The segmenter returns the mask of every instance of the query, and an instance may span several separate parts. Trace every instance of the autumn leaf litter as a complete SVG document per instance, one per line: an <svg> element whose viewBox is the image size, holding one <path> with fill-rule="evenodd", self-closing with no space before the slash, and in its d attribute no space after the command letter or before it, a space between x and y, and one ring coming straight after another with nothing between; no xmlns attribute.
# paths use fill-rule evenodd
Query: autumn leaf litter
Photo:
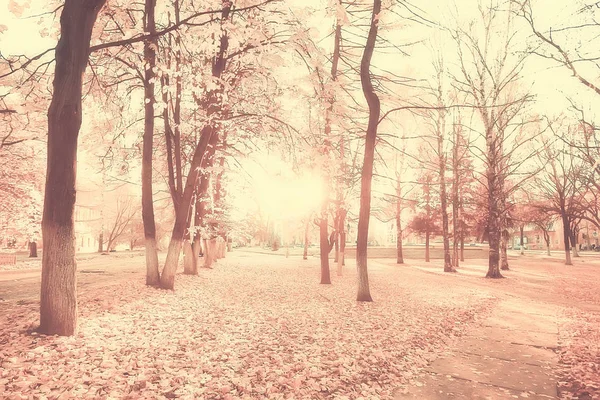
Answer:
<svg viewBox="0 0 600 400"><path fill-rule="evenodd" d="M80 326L78 335L70 338L50 337L27 333L37 320L36 305L9 306L0 321L0 388L7 398L121 398L290 399L311 398L356 399L391 398L394 391L417 382L417 374L431 360L444 351L477 315L487 310L492 299L480 292L452 286L452 282L442 279L433 291L430 282L421 282L413 276L403 276L402 269L371 272L371 288L375 303L355 303L355 273L349 270L343 278L333 277L334 285L318 285L318 265L281 259L264 266L221 260L214 270L201 270L198 277L178 275L175 293L145 287L141 280L116 285L113 293L103 293L102 289L80 294Z"/></svg>

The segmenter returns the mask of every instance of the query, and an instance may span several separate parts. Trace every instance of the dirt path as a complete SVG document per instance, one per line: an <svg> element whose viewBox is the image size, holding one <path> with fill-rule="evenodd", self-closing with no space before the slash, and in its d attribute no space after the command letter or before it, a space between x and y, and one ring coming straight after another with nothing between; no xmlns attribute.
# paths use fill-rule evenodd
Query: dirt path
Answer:
<svg viewBox="0 0 600 400"><path fill-rule="evenodd" d="M77 261L78 265L78 287L80 291L90 287L98 287L114 285L130 279L134 276L141 276L145 273L144 264L145 260L142 254L138 252L132 254L106 255L86 255ZM4 270L0 271L0 309L17 302L23 303L38 302L41 278L41 261L37 261L39 265L35 268L26 269Z"/></svg>
<svg viewBox="0 0 600 400"><path fill-rule="evenodd" d="M586 336L577 337L588 317L594 320L600 317L600 259L592 257L576 259L573 266L565 266L560 259L535 256L511 257L512 270L503 272L507 279L499 281L483 279L487 267L481 262L469 261L461 267L458 274L443 274L441 265L414 262L411 267L433 275L443 276L459 285L467 285L488 291L497 298L492 314L478 326L472 326L464 338L428 366L419 385L397 391L396 399L449 399L532 398L536 399L563 398L591 399L600 394L593 382L598 380L598 358L586 343L597 341L594 336L600 334L600 327L590 328Z"/></svg>

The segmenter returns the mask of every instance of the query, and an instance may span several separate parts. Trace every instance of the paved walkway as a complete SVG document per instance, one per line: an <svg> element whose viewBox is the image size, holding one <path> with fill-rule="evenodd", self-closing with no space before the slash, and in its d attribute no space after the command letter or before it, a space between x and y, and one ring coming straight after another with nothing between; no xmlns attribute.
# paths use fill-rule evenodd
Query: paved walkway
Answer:
<svg viewBox="0 0 600 400"><path fill-rule="evenodd" d="M525 302L521 299L504 298L498 300L499 304L483 324L475 327L454 347L431 363L424 377L417 386L409 387L406 393L397 393L396 399L503 399L518 398L541 399L557 398L556 379L551 372L556 369L558 358L554 351L557 347L558 333L557 315L559 307L540 303Z"/></svg>

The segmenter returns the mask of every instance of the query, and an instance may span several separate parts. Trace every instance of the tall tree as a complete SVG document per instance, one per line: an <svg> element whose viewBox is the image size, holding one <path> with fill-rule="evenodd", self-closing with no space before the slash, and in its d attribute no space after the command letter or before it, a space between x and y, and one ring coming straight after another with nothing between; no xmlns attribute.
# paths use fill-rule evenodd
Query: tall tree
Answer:
<svg viewBox="0 0 600 400"><path fill-rule="evenodd" d="M450 253L449 230L449 220L447 204L448 200L447 196L446 181L447 158L445 146L446 138L446 118L447 112L444 102L445 98L444 87L444 78L445 72L443 56L440 53L434 63L436 71L436 84L434 89L437 106L434 131L436 141L435 152L437 156L437 170L440 193L440 202L442 222L442 233L444 261L444 272L456 272L452 264L452 258Z"/></svg>
<svg viewBox="0 0 600 400"><path fill-rule="evenodd" d="M154 91L156 72L156 61L157 39L149 36L144 42L144 126L142 160L142 218L144 226L146 265L146 284L150 286L158 286L160 281L157 249L155 220L154 213L152 172L153 168L154 132L154 106L156 101ZM156 33L155 12L156 0L145 0L144 17L144 31L152 35Z"/></svg>
<svg viewBox="0 0 600 400"><path fill-rule="evenodd" d="M500 271L500 256L501 235L505 222L503 218L506 198L505 182L511 166L508 159L512 151L506 148L510 123L519 115L529 98L527 94L518 93L517 89L526 56L525 52L515 57L514 46L518 38L514 28L514 13L504 9L494 0L488 5L479 4L480 18L465 29L457 27L454 38L457 43L461 77L455 77L455 87L473 101L482 123L485 148L481 155L485 163L485 182L487 190L487 226L489 246L488 278L502 278Z"/></svg>
<svg viewBox="0 0 600 400"><path fill-rule="evenodd" d="M360 76L363 93L369 108L368 124L366 133L364 154L361 178L360 205L358 226L357 253L356 257L358 274L358 284L357 301L372 301L369 285L367 255L367 250L369 223L371 208L371 190L375 149L381 107L379 98L374 89L370 72L371 62L378 35L379 15L381 11L381 0L374 0L369 31L360 66Z"/></svg>
<svg viewBox="0 0 600 400"><path fill-rule="evenodd" d="M42 260L42 274L40 308L40 332L47 334L72 335L77 331L77 298L74 225L73 214L76 194L75 185L78 136L82 120L82 98L83 76L88 62L91 36L99 12L106 0L65 0L60 20L61 34L55 52L55 69L52 98L48 113L48 147L46 184L42 225L44 248Z"/></svg>

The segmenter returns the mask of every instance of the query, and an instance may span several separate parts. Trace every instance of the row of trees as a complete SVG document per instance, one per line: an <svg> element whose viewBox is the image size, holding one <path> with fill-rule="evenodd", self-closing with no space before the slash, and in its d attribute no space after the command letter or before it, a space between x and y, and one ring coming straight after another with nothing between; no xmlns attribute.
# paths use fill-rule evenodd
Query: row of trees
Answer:
<svg viewBox="0 0 600 400"><path fill-rule="evenodd" d="M89 97L106 105L107 125L115 135L108 145L111 156L141 167L141 204L146 254L146 284L172 290L182 248L186 273L197 273L196 261L203 240L209 263L218 237L222 243L232 229L228 213L227 174L235 157L251 153L257 141L283 149L295 165L307 164L323 172L325 191L316 222L319 227L321 283L331 283L328 253L335 248L338 274L342 274L348 217L356 218L358 225L357 255L358 301L371 301L368 279L367 249L371 203L390 148L394 153L394 169L383 200L393 205L399 235L398 262L403 261L401 252L402 212L411 203L420 211L411 226L428 234L436 229L433 223L437 218L444 241L444 271L453 272L458 265L460 244L469 229L485 232L490 248L488 278L499 278L506 264L507 230L517 219L516 205L527 203L544 214L565 214L570 201L578 203L578 212L568 210L565 238L577 229L576 221L594 218L588 210L594 206L595 179L567 179L557 166L561 156L569 172L579 165L579 178L590 164L595 173L594 125L582 115L574 134L566 138L558 121L542 117L533 107L536 98L524 88L524 74L532 52L564 64L581 83L599 93L593 84L579 73L576 64L596 58L577 59L537 28L529 2L479 1L479 14L465 23L459 20L440 31L425 12L407 3L382 5L380 0L369 2L334 1L321 11L333 24L327 35L331 45L324 46L312 33L308 13L278 0L205 2L202 6L184 0L113 3L105 0L63 1L54 10L61 13L58 45L34 57L4 57L0 78L8 80L15 92L44 96L43 84L52 81L52 95L48 108L47 167L42 230L44 241L40 330L45 333L73 334L77 321L73 218L79 134ZM409 61L414 40L398 37L398 23L435 33L428 67L406 78L405 71L382 67L389 51ZM155 214L155 194L164 188L169 193L174 219L165 266L159 268ZM534 185L546 198L541 204L519 201L526 185ZM536 41L528 48L521 48L518 23L527 22ZM29 114L19 115L10 103L3 103L2 116L23 125ZM303 67L300 82L290 82L280 64ZM569 192L550 207L560 190L556 182L562 178L565 191L577 186L576 195ZM414 122L414 136L390 134L386 130L409 130ZM8 133L0 151L20 142ZM360 199L357 212L351 211L353 197ZM581 16L593 12L594 8L581 8ZM292 111L286 104L303 101ZM45 73L54 61L54 74ZM575 157L569 150L580 150Z"/></svg>

